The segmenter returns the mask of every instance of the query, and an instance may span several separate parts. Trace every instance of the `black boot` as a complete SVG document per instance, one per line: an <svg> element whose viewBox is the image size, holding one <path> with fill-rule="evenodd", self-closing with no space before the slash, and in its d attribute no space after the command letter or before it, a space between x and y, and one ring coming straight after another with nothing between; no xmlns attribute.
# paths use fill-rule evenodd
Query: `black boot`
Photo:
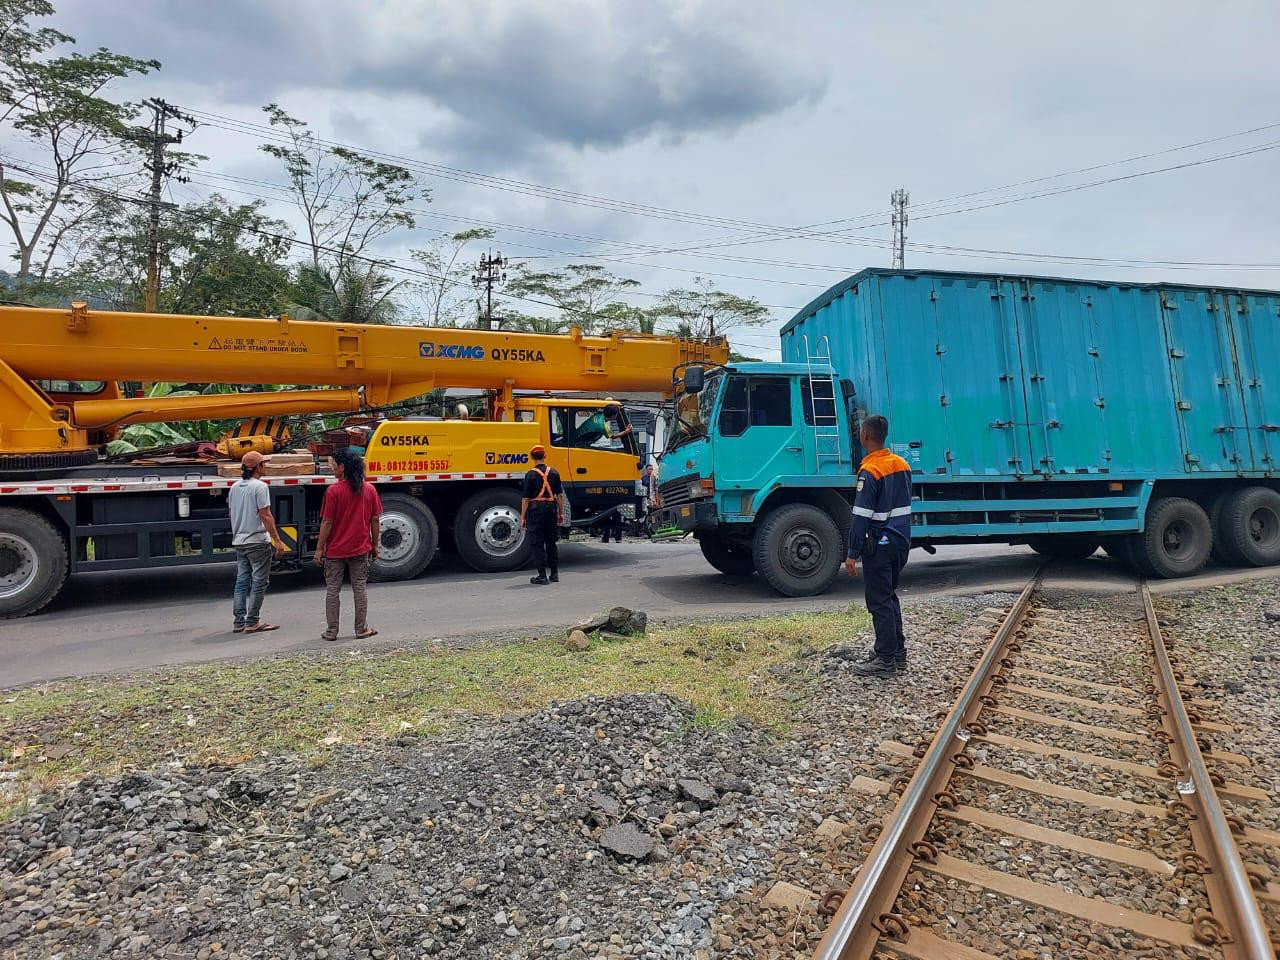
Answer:
<svg viewBox="0 0 1280 960"><path fill-rule="evenodd" d="M540 570L536 576L530 579L530 583L534 585L545 585L550 582L547 577L544 571Z"/></svg>
<svg viewBox="0 0 1280 960"><path fill-rule="evenodd" d="M558 571L553 569L550 573L549 578L549 582L554 583L558 583L559 581Z"/></svg>
<svg viewBox="0 0 1280 960"><path fill-rule="evenodd" d="M851 671L859 676L878 677L891 677L897 674L899 670L894 660L885 660L876 657L875 659L855 664Z"/></svg>

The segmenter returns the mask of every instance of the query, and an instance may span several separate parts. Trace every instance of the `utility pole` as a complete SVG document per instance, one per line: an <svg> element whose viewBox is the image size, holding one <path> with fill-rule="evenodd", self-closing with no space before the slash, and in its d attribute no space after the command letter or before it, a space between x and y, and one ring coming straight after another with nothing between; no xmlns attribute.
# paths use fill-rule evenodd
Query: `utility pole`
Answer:
<svg viewBox="0 0 1280 960"><path fill-rule="evenodd" d="M507 277L505 270L508 264L507 259L500 252L495 255L488 253L482 255L478 263L477 270L471 277L472 283L477 289L484 288L485 294L485 304L483 313L478 319L479 328L485 330L492 329L493 316L492 307L493 288L496 283L506 281Z"/></svg>
<svg viewBox="0 0 1280 960"><path fill-rule="evenodd" d="M165 149L169 144L181 143L184 135L180 129L176 134L169 134L166 129L166 120L173 119L196 125L195 119L182 113L162 99L152 97L143 104L153 112L151 128L135 128L135 138L149 148L149 155L143 166L151 173L151 185L148 203L150 216L147 236L145 312L157 311L159 276L159 230L163 182L180 168L180 163L175 160L166 160Z"/></svg>
<svg viewBox="0 0 1280 960"><path fill-rule="evenodd" d="M909 195L905 188L898 188L891 195L891 221L893 229L893 253L892 268L897 269L905 269L905 253L906 229L908 221L907 208L909 200Z"/></svg>

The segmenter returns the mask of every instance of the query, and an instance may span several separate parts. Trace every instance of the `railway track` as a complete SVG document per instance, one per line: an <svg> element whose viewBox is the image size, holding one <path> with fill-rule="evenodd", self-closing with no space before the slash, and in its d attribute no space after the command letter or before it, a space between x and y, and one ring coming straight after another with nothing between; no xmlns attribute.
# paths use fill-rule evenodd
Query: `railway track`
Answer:
<svg viewBox="0 0 1280 960"><path fill-rule="evenodd" d="M1212 704L1184 693L1186 682L1165 644L1145 582L1137 583L1133 617L1100 623L1091 637L1083 637L1044 606L1041 576L1036 576L1010 608L931 742L881 744L882 752L918 765L888 787L900 796L890 816L863 836L875 843L844 897L831 894L823 905L834 912L814 960L857 960L873 956L973 960L995 957L1090 956L1276 958L1265 912L1280 904L1280 889L1261 860L1280 851L1280 832L1248 825L1250 804L1270 805L1270 797L1256 786L1236 781L1251 761L1216 745L1233 728L1210 719ZM1077 868L1080 861L1106 864L1102 879L1092 891ZM1070 814L1038 817L1020 798L1033 797ZM1040 933L1055 930L1059 945L1047 953ZM1128 666L1126 682L1117 682L1116 663ZM1096 789L1099 774L1112 789Z"/></svg>

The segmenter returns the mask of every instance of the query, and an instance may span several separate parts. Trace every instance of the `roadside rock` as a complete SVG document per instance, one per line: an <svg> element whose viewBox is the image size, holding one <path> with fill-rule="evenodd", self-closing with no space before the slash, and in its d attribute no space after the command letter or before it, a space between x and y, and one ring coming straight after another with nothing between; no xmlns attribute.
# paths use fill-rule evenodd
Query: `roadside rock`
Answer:
<svg viewBox="0 0 1280 960"><path fill-rule="evenodd" d="M1262 612L1263 618L1268 621L1275 622L1280 622L1280 603L1272 602L1263 605Z"/></svg>
<svg viewBox="0 0 1280 960"><path fill-rule="evenodd" d="M635 824L628 822L611 827L602 832L599 841L602 847L620 859L642 860L652 852L657 843L654 839L640 830Z"/></svg>
<svg viewBox="0 0 1280 960"><path fill-rule="evenodd" d="M577 652L581 652L590 649L590 641L585 632L580 629L573 629L569 634L564 643L566 649Z"/></svg>
<svg viewBox="0 0 1280 960"><path fill-rule="evenodd" d="M714 787L704 782L693 779L679 779L678 786L681 796L704 807L708 807L716 804L717 796Z"/></svg>

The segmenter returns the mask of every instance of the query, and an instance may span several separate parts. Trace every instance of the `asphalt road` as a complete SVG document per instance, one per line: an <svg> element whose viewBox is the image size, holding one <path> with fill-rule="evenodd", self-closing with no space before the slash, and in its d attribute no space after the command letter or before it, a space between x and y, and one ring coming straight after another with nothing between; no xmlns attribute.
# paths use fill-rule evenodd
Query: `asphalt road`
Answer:
<svg viewBox="0 0 1280 960"><path fill-rule="evenodd" d="M862 584L843 575L825 596L798 600L778 597L758 577L732 578L713 571L693 542L603 544L587 542L561 545L562 583L544 588L529 585L529 572L480 575L449 556L440 557L426 575L414 581L370 586L370 622L381 634L359 645L415 643L434 639L486 634L537 633L555 629L619 604L643 610L657 620L770 614L795 609L818 610L862 602ZM221 564L202 568L101 573L74 577L56 603L38 616L0 623L0 688L65 677L102 674L162 665L317 649L335 650L358 645L352 636L350 594L344 590L343 635L335 645L318 639L323 625L323 581L317 569L272 577L263 619L283 625L278 632L247 636L230 633L232 568ZM915 550L903 575L902 597L1022 588L1040 560L1027 548L979 545L941 548L935 557ZM1059 567L1060 572L1083 586L1121 588L1133 583L1119 565L1100 554L1091 560ZM1209 571L1199 577L1160 586L1188 586L1256 576L1276 576L1275 571Z"/></svg>

